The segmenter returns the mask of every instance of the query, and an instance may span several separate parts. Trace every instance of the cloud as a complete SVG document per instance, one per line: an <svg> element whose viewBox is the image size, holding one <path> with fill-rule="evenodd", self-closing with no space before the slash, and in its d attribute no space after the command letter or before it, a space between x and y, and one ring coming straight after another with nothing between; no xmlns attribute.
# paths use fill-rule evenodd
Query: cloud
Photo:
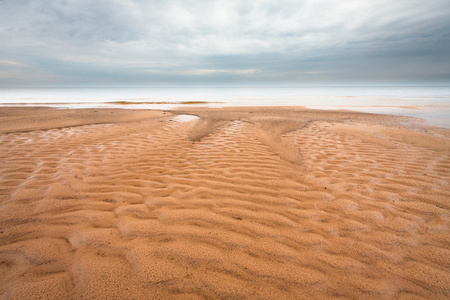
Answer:
<svg viewBox="0 0 450 300"><path fill-rule="evenodd" d="M3 75L0 84L42 83L42 78L48 78L48 84L83 84L91 82L102 84L115 84L119 82L147 84L214 81L300 83L311 81L328 82L359 79L372 80L412 78L416 80L424 80L437 74L441 77L450 76L450 56L448 52L450 45L450 5L447 0L416 1L412 0L335 1L331 0L278 1L224 0L205 1L189 0L144 1L122 0L72 0L56 1L6 0L0 2L0 43L4 45L0 51L0 61L18 62L18 66L8 65L8 70L16 75L6 80Z"/></svg>
<svg viewBox="0 0 450 300"><path fill-rule="evenodd" d="M199 70L194 70L193 74L197 74L201 75L208 74L216 73L235 74L247 74L254 73L258 70L252 69L208 69L201 69Z"/></svg>
<svg viewBox="0 0 450 300"><path fill-rule="evenodd" d="M21 65L21 63L19 62L14 61L10 60L0 60L0 65Z"/></svg>

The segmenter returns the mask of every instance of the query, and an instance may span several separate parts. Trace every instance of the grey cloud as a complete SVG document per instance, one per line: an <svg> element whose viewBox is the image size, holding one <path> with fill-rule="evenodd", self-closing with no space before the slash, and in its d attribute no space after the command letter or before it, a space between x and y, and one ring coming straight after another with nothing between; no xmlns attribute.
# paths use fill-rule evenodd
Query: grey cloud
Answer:
<svg viewBox="0 0 450 300"><path fill-rule="evenodd" d="M277 1L223 0L207 1L183 0L152 1L114 0L65 0L55 1L5 0L0 2L0 76L0 85L41 84L75 84L82 85L87 83L116 84L120 82L139 84L225 82L246 82L301 83L313 80L327 82L362 79L367 81L412 79L417 80L433 78L444 80L450 79L450 5L447 0L416 1L412 0L335 1L331 0Z"/></svg>

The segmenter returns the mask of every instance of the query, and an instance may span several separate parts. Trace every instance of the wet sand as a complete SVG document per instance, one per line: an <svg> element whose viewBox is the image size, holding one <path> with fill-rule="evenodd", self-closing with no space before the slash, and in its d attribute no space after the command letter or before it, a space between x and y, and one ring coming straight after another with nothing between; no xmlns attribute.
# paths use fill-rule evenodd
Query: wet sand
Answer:
<svg viewBox="0 0 450 300"><path fill-rule="evenodd" d="M241 298L260 299L448 299L450 295L450 130L427 126L412 118L339 111L319 111L300 108L226 108L220 109L190 108L171 111L93 110L59 110L43 108L9 108L0 108L0 299L143 299L166 298L195 299ZM182 118L175 115L194 115L199 118Z"/></svg>

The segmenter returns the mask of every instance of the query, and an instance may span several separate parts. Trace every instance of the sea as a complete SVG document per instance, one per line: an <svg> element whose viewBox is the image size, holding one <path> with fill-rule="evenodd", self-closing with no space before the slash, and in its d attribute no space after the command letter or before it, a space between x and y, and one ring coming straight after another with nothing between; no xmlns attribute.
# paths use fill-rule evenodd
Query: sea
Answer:
<svg viewBox="0 0 450 300"><path fill-rule="evenodd" d="M25 106L47 106L59 108L113 108L136 109L169 109L188 105L193 106L223 107L228 106L301 106L317 109L345 109L366 112L401 115L422 118L432 125L450 128L450 85L431 86L341 86L276 86L232 87L228 86L190 87L79 87L0 88L0 106L20 105Z"/></svg>

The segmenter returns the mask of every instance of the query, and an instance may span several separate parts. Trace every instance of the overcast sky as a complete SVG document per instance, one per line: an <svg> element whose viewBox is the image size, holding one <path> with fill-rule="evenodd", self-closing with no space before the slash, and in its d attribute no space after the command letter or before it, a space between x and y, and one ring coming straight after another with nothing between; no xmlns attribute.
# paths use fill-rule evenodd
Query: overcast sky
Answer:
<svg viewBox="0 0 450 300"><path fill-rule="evenodd" d="M204 0L0 0L0 86L128 86L250 84L279 84L390 83L450 83L450 0Z"/></svg>

